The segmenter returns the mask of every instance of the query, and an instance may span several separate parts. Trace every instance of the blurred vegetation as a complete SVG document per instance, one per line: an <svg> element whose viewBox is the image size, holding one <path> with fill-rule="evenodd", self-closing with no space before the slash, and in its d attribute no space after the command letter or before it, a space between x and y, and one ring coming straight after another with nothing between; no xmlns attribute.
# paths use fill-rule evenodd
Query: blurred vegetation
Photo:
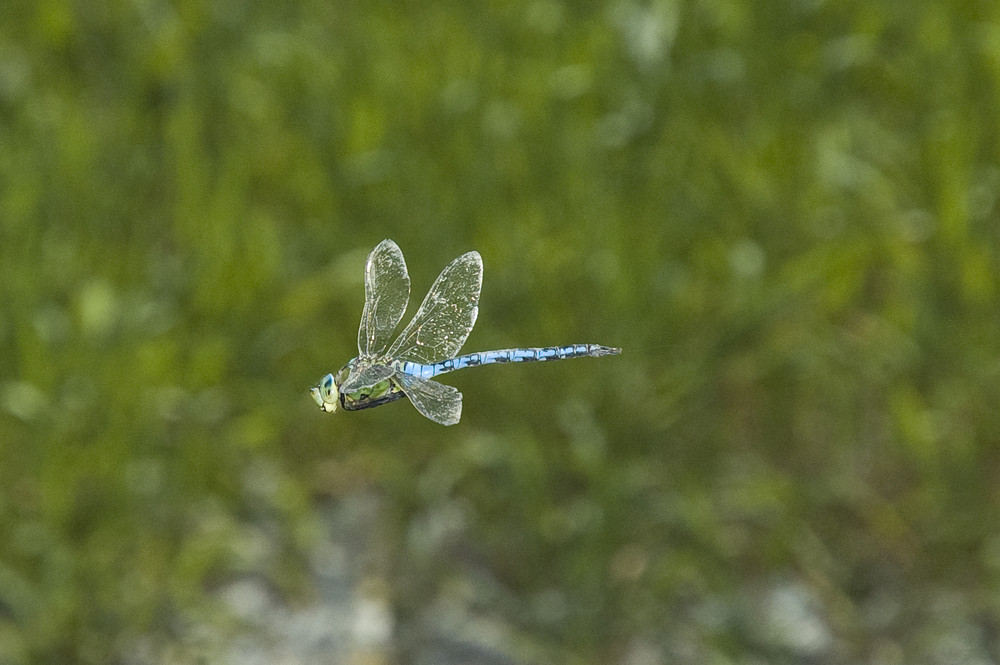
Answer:
<svg viewBox="0 0 1000 665"><path fill-rule="evenodd" d="M324 526L315 506L367 491L384 497L382 535L400 662L419 662L427 607L472 587L478 612L506 625L505 650L521 662L624 663L980 663L1000 661L1000 349L998 292L1000 165L1000 6L986 1L793 0L759 4L724 0L272 3L14 0L0 10L0 663L208 662L243 630L215 591L243 575L264 577L288 603L310 602L309 551ZM479 322L467 350L596 341L625 348L620 358L477 370L447 377L466 394L463 421L451 429L436 426L403 402L355 414L320 415L306 393L309 384L354 356L365 253L388 236L404 249L417 301L446 262L472 248L484 255L485 275ZM782 602L805 624L782 623Z"/></svg>

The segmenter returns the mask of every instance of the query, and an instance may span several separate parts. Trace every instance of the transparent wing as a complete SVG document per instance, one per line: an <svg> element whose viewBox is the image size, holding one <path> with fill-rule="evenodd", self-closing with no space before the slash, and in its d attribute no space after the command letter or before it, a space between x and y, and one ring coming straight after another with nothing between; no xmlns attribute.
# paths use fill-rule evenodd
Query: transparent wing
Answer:
<svg viewBox="0 0 1000 665"><path fill-rule="evenodd" d="M414 317L387 352L387 358L409 360L425 364L437 362L454 356L464 344L476 321L482 281L482 261L478 252L472 251L457 258L444 269L435 281Z"/></svg>
<svg viewBox="0 0 1000 665"><path fill-rule="evenodd" d="M338 388L339 392L343 394L354 392L358 390L372 386L392 376L395 370L390 366L383 364L366 364L358 363L350 372L346 380Z"/></svg>
<svg viewBox="0 0 1000 665"><path fill-rule="evenodd" d="M433 421L443 425L453 425L460 421L462 406L462 394L454 387L431 380L417 377L399 372L394 376L406 395L420 413Z"/></svg>
<svg viewBox="0 0 1000 665"><path fill-rule="evenodd" d="M365 302L358 334L359 356L363 358L382 355L407 306L410 288L410 282L402 252L392 240L386 239L377 245L368 256L365 268Z"/></svg>

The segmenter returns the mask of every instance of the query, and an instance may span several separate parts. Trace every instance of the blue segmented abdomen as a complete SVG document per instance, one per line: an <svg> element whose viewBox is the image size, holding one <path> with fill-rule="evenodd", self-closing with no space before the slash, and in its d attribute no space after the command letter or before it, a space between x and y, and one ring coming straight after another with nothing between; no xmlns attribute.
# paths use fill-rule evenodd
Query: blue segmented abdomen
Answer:
<svg viewBox="0 0 1000 665"><path fill-rule="evenodd" d="M516 362L532 362L567 359L588 356L595 357L620 354L621 349L594 344L577 344L554 347L517 348L471 353L428 365L405 361L401 363L401 372L426 379L455 370L482 365Z"/></svg>

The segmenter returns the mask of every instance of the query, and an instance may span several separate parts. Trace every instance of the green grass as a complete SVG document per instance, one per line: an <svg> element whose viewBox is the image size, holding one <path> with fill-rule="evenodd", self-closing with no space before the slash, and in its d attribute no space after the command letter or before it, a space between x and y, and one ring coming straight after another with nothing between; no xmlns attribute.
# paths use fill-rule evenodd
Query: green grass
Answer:
<svg viewBox="0 0 1000 665"><path fill-rule="evenodd" d="M1000 11L988 2L565 3L539 0L507 3L309 2L240 7L223 3L9 3L0 10L0 534L0 663L120 663L142 639L182 662L195 662L177 626L207 623L224 635L239 633L213 591L242 574L261 574L292 601L310 596L306 558L317 528L316 500L370 486L385 497L393 607L404 624L453 576L476 581L477 567L416 552L406 534L438 509L462 506L462 541L504 594L488 610L516 627L517 645L552 662L607 663L645 644L667 659L684 644L713 662L798 662L801 655L759 632L742 592L792 577L814 592L835 642L824 662L871 662L888 649L907 662L935 662L935 640L965 615L997 630L1000 358L1000 224ZM445 430L402 402L355 414L319 415L305 389L354 355L365 252L388 236L404 249L417 301L449 259L476 248L486 263L480 316L468 350L583 342L623 346L621 358L478 370L447 377L466 394L462 424ZM898 607L882 625L865 615L879 597ZM262 522L273 548L264 555L245 545ZM950 598L962 611L938 609Z"/></svg>

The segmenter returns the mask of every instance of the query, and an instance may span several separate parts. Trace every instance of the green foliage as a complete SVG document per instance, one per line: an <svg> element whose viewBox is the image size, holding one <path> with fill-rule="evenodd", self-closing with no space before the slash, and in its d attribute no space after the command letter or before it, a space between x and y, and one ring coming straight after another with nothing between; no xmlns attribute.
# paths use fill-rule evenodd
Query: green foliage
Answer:
<svg viewBox="0 0 1000 665"><path fill-rule="evenodd" d="M994 634L1000 624L997 499L1000 494L1000 379L998 207L1000 183L1000 10L988 2L557 2L174 3L108 3L10 2L0 12L0 534L0 662L107 663L146 648L186 663L220 646L200 643L185 626L210 624L221 642L240 631L214 590L243 575L261 575L292 600L310 594L306 558L317 528L316 499L373 487L385 497L393 604L404 625L455 577L492 589L488 609L514 626L513 650L543 662L639 662L649 648L669 662L799 662L814 656L762 633L745 591L794 576L818 597L834 646L813 662L935 662L956 618L936 600L950 597ZM319 415L305 389L353 356L365 253L387 236L405 252L417 301L446 262L472 248L484 255L485 277L479 320L468 350L595 341L624 348L622 357L463 372L447 379L465 393L463 423L445 430L421 417L403 401L361 413ZM458 513L456 541L422 550L415 531ZM881 625L869 616L881 598L898 608Z"/></svg>

